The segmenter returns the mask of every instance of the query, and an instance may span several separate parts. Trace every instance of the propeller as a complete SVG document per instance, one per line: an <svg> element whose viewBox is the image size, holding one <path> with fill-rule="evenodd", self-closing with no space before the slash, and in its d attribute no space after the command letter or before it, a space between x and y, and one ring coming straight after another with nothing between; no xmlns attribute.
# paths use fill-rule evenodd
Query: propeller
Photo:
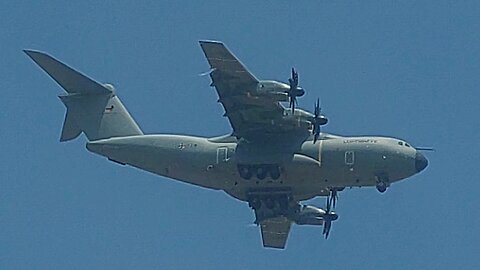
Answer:
<svg viewBox="0 0 480 270"><path fill-rule="evenodd" d="M331 191L329 198L330 204L332 204L334 209L336 206L336 202L338 199L338 190L336 188L332 188Z"/></svg>
<svg viewBox="0 0 480 270"><path fill-rule="evenodd" d="M338 219L338 215L334 212L331 212L331 201L329 197L327 197L326 206L326 212L323 217L324 222L324 226L322 234L325 235L325 239L328 239L329 233L331 229L332 223L332 221L334 221Z"/></svg>
<svg viewBox="0 0 480 270"><path fill-rule="evenodd" d="M312 131L312 135L314 135L314 138L313 143L315 144L319 137L320 133L320 126L327 124L328 120L325 116L321 114L321 111L320 100L318 97L317 100L314 106L314 117L312 123L313 126Z"/></svg>
<svg viewBox="0 0 480 270"><path fill-rule="evenodd" d="M297 103L297 99L295 98L303 96L305 92L302 88L298 87L299 80L298 78L298 74L292 66L291 78L288 79L290 87L289 90L285 91L287 93L289 100L289 107L290 107L292 111L292 115L293 115L295 110L295 106Z"/></svg>

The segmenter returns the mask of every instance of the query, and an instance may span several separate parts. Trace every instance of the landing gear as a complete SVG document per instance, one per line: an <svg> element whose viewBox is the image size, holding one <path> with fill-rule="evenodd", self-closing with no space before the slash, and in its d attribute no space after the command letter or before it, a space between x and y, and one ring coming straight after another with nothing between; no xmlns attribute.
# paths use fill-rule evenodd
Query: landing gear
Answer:
<svg viewBox="0 0 480 270"><path fill-rule="evenodd" d="M274 194L272 195L257 195L251 196L248 200L249 206L257 212L265 216L270 216L287 215L289 211L290 207L289 207L291 200L290 196L286 194Z"/></svg>
<svg viewBox="0 0 480 270"><path fill-rule="evenodd" d="M268 170L267 172L267 170L266 166L260 166L256 168L256 175L258 179L262 180L266 178Z"/></svg>
<svg viewBox="0 0 480 270"><path fill-rule="evenodd" d="M288 209L289 204L289 200L287 196L280 196L278 200L280 208L285 211L289 210Z"/></svg>
<svg viewBox="0 0 480 270"><path fill-rule="evenodd" d="M250 167L245 165L238 165L238 169L239 173L242 178L247 180L251 179L251 178L253 174Z"/></svg>
<svg viewBox="0 0 480 270"><path fill-rule="evenodd" d="M376 187L377 189L380 193L384 193L387 189L390 184L389 183L387 175L382 177L376 177Z"/></svg>
<svg viewBox="0 0 480 270"><path fill-rule="evenodd" d="M265 200L265 204L268 209L273 209L275 206L275 202L273 198L268 198Z"/></svg>
<svg viewBox="0 0 480 270"><path fill-rule="evenodd" d="M240 164L236 167L238 167L239 176L246 180L250 180L254 174L256 178L260 180L263 180L269 176L270 176L271 179L276 180L280 178L281 174L280 168L278 165L274 164L249 165L248 165L244 164Z"/></svg>
<svg viewBox="0 0 480 270"><path fill-rule="evenodd" d="M275 180L279 179L280 175L280 170L279 166L275 165L271 165L270 167L269 165L269 169L270 177L274 180Z"/></svg>
<svg viewBox="0 0 480 270"><path fill-rule="evenodd" d="M255 198L249 201L249 207L254 208L252 209L256 210L260 209L262 205L262 201L258 198Z"/></svg>
<svg viewBox="0 0 480 270"><path fill-rule="evenodd" d="M377 189L380 193L384 193L387 189L387 184L384 183L384 182L381 182L377 183L376 187Z"/></svg>

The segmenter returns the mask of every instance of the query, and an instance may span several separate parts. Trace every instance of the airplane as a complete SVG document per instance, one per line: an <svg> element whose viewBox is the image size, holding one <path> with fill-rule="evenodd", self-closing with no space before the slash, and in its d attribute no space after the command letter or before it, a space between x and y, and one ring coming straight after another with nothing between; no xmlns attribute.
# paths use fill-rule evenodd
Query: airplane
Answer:
<svg viewBox="0 0 480 270"><path fill-rule="evenodd" d="M375 187L383 194L391 184L423 171L429 163L421 151L430 149L415 147L403 140L391 137L369 136L345 137L322 132L320 127L328 123L328 118L322 114L319 99L315 104L313 113L295 107L298 97L304 96L305 90L299 86L298 74L294 68L287 84L279 81L257 79L221 41L201 40L200 45L210 66L209 76L232 128L232 132L226 135L211 138L168 134L144 134L120 100L113 85L97 82L45 53L33 50L23 50L31 59L66 91L58 96L67 109L60 140L64 142L72 140L84 133L87 139L86 149L121 165L128 165L169 178L214 190L221 190L241 201L247 202L255 215L255 224L260 227L264 247L284 249L292 224L303 225L323 226L323 235L328 238L332 223L339 218L334 211L339 192L348 187ZM326 196L326 208L300 203L318 196ZM281 102L287 102L290 106L284 107Z"/></svg>

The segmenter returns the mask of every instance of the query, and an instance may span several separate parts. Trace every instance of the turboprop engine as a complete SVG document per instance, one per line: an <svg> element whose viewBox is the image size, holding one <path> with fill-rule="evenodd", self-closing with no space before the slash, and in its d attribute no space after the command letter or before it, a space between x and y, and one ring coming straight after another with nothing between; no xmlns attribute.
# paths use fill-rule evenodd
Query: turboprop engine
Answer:
<svg viewBox="0 0 480 270"><path fill-rule="evenodd" d="M330 210L330 203L327 197L327 205L326 210L324 209L309 205L301 205L299 210L295 217L292 220L298 225L322 225L324 226L322 235L323 234L327 239L331 228L332 221L338 220L338 215L334 212Z"/></svg>
<svg viewBox="0 0 480 270"><path fill-rule="evenodd" d="M281 82L270 80L263 80L265 81L260 81L257 86L257 93L260 95L266 95L271 96L274 100L282 102L287 102L289 101L289 97L287 92L290 88L291 87L287 84ZM299 87L299 91L298 96L303 96L305 92L304 90Z"/></svg>
<svg viewBox="0 0 480 270"><path fill-rule="evenodd" d="M331 212L327 213L327 211L321 208L309 205L301 205L299 212L294 220L296 224L301 225L323 225L324 222L326 218L331 220L332 221L338 219L338 215L333 212Z"/></svg>
<svg viewBox="0 0 480 270"><path fill-rule="evenodd" d="M323 225L324 218L323 220L323 218L326 213L324 209L313 206L307 205L302 205L300 208L299 212L295 219L295 223L299 225Z"/></svg>

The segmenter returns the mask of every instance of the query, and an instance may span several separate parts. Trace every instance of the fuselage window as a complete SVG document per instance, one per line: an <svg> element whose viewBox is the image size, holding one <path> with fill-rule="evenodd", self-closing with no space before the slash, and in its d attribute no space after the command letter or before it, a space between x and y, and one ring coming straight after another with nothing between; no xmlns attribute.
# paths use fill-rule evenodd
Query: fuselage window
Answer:
<svg viewBox="0 0 480 270"><path fill-rule="evenodd" d="M352 151L349 151L345 152L345 163L348 165L353 165L354 163L354 152Z"/></svg>

